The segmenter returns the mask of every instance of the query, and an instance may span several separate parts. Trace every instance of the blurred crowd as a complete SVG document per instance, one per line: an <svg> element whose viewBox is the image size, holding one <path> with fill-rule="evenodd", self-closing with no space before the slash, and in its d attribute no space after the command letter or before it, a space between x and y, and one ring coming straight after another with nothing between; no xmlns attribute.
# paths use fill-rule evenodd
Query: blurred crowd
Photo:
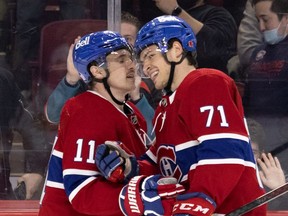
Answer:
<svg viewBox="0 0 288 216"><path fill-rule="evenodd" d="M131 24L135 29L131 30L131 26L121 25L121 33L132 46L135 41L135 35L142 25L158 16L166 14L178 15L192 27L197 39L197 62L199 68L211 68L218 69L233 78L242 97L245 115L254 121L248 121L248 128L251 127L251 140L258 144L256 150L258 154L255 158L261 158L261 152L271 152L272 156L263 155L266 161L272 160L276 155L281 164L288 164L288 84L288 57L287 53L288 45L288 3L283 0L178 0L178 4L183 9L178 14L168 5L174 1L134 0L122 0L121 10L132 16L126 20L122 12L122 22ZM0 0L0 134L0 199L38 199L44 180L49 157L56 133L60 110L52 109L56 117L51 122L52 111L46 108L55 106L46 103L49 95L42 89L47 88L45 76L38 71L41 63L39 56L41 33L42 28L49 23L60 20L98 19L107 21L107 1L93 0L46 0ZM19 133L23 144L24 163L24 169L17 181L19 188L22 182L26 182L24 197L19 198L19 192L11 182L11 173L10 156L13 149L13 137ZM142 80L140 87L140 96L131 94L131 101L138 102L144 94L151 106L155 109L161 97L161 92L156 90L151 80ZM79 82L79 76L69 83L69 76L74 78L75 74L69 74L69 68L65 68L66 73L60 74L67 79L58 81L74 87L78 83L77 89L66 93L72 96L87 89L84 85ZM287 205L279 199L271 202L269 208L275 210L288 210ZM286 5L280 8L271 7L273 1L283 1ZM288 173L288 166L282 166L284 173ZM53 67L52 60L48 58L46 63ZM153 125L148 126L148 130L152 131ZM264 167L260 159L260 169ZM131 17L135 18L132 24L130 22ZM75 43L73 38L70 44Z"/></svg>

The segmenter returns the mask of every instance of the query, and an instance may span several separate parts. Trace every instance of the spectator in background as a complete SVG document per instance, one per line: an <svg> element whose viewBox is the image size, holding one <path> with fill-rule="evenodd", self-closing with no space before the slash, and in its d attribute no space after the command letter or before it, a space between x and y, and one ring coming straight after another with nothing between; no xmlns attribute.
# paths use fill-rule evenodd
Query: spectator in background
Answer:
<svg viewBox="0 0 288 216"><path fill-rule="evenodd" d="M263 42L263 37L260 31L258 26L258 22L255 14L255 10L252 6L252 0L247 0L246 2L245 9L243 13L243 18L242 18L238 28L237 43L237 54L228 61L227 67L229 75L234 79L237 85L239 92L243 98L244 92L244 81L246 77L244 72L250 60L253 50L259 45Z"/></svg>
<svg viewBox="0 0 288 216"><path fill-rule="evenodd" d="M261 32L260 31L257 19L255 14L255 10L252 5L252 0L247 0L245 8L242 19L239 26L237 40L237 50L240 62L240 70L243 71L247 66L250 60L251 56L253 52L256 47L263 43L263 36ZM241 77L243 80L243 75Z"/></svg>
<svg viewBox="0 0 288 216"><path fill-rule="evenodd" d="M34 119L31 114L24 106L22 97L11 72L3 68L0 68L0 199L16 199L10 180L10 172L11 172L9 155L10 156L13 140L13 130L18 131L22 137L25 159L24 174L18 179L18 183L24 181L26 186L26 195L21 199L26 199L37 198L36 193L40 194L43 183L43 178L48 161L51 145L46 144L45 136L38 121Z"/></svg>
<svg viewBox="0 0 288 216"><path fill-rule="evenodd" d="M254 50L251 57L250 62L245 71L246 76L245 89L243 100L244 107L246 116L254 119L260 123L263 127L266 135L266 142L262 145L266 152L270 152L277 147L284 145L288 142L288 61L287 49L288 51L288 39L287 35L288 31L288 0L253 0L253 4L255 8L256 15L259 21L259 28L263 36L265 41ZM287 149L276 155L283 164L288 164ZM288 169L286 165L283 169L287 173Z"/></svg>
<svg viewBox="0 0 288 216"><path fill-rule="evenodd" d="M243 12L245 8L245 5L247 0L239 0L235 1L227 0L207 0L207 3L216 6L221 6L225 8L226 10L230 12L230 13L233 17L237 25L238 27L241 21L243 16Z"/></svg>
<svg viewBox="0 0 288 216"><path fill-rule="evenodd" d="M16 2L17 6L16 21L15 38L14 49L12 55L13 55L11 65L12 63L12 71L14 74L17 83L21 91L25 90L25 96L29 99L32 81L32 77L31 70L27 64L29 60L33 60L37 59L38 52L38 48L40 36L40 31L42 26L45 22L43 19L44 10L46 5L47 0L19 0ZM86 0L60 0L59 2L61 14L61 19L81 19L85 18Z"/></svg>
<svg viewBox="0 0 288 216"><path fill-rule="evenodd" d="M249 131L250 138L253 152L258 164L260 168L260 172L259 172L262 183L266 186L267 189L274 189L282 185L286 182L285 175L280 163L280 162L276 156L272 156L271 153L264 153L263 145L266 140L266 136L262 125L258 122L251 118L247 118L247 124ZM283 210L287 209L287 201L288 195L275 199L277 200L271 201L268 205L269 209L278 210Z"/></svg>
<svg viewBox="0 0 288 216"><path fill-rule="evenodd" d="M7 0L0 0L0 55L3 56L6 54L7 48L7 44L9 40L9 34L8 25L9 23L7 17ZM0 66L2 66L1 64Z"/></svg>
<svg viewBox="0 0 288 216"><path fill-rule="evenodd" d="M218 69L226 73L228 72L226 66L229 59L236 54L236 45L237 27L234 19L228 11L221 7L217 7L207 4L205 0L155 0L155 4L160 10L166 14L170 14L178 16L186 21L192 28L196 35L197 41L197 56L198 66L201 68L213 68Z"/></svg>

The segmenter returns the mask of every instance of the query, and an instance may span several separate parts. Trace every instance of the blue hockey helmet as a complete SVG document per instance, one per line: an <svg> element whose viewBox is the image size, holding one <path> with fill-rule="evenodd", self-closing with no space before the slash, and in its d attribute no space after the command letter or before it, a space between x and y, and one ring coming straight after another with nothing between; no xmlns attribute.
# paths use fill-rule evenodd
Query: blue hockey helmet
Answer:
<svg viewBox="0 0 288 216"><path fill-rule="evenodd" d="M192 51L190 52L196 51L196 38L194 33L191 27L181 18L169 15L164 15L153 19L142 27L138 33L137 36L134 49L136 54L139 55L142 50L153 44L157 44L162 53L168 52L168 41L174 38L178 39L182 44L185 51Z"/></svg>
<svg viewBox="0 0 288 216"><path fill-rule="evenodd" d="M97 65L101 65L106 63L106 56L112 52L121 49L126 49L132 52L131 47L125 39L118 32L108 31L101 31L93 33L88 34L82 37L75 45L73 51L73 62L80 75L84 82L88 83L91 79L91 77L88 66L92 61L96 61Z"/></svg>

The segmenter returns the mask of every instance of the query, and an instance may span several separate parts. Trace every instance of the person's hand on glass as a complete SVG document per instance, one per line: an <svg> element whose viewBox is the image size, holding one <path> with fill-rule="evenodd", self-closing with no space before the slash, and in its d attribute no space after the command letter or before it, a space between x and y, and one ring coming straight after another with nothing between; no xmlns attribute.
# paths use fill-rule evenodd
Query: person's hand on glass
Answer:
<svg viewBox="0 0 288 216"><path fill-rule="evenodd" d="M274 157L270 154L272 153L265 154L267 153L262 153L261 155L262 157L257 159L257 161L259 165L261 168L260 173L260 177L264 185L271 189L274 189L284 184L285 182L285 177L282 167L281 169L281 165L277 157Z"/></svg>

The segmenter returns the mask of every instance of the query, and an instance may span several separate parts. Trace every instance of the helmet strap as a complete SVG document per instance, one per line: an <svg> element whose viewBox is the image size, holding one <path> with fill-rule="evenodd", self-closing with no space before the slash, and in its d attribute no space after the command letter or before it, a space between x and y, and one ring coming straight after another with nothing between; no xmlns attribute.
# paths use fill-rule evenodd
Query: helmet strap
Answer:
<svg viewBox="0 0 288 216"><path fill-rule="evenodd" d="M123 101L119 101L119 100L115 98L111 91L110 87L108 83L108 79L110 74L107 68L106 70L105 68L107 75L106 77L102 79L102 81L106 90L114 102L119 105L125 105L123 104L127 101L125 100ZM126 99L126 95L125 98Z"/></svg>
<svg viewBox="0 0 288 216"><path fill-rule="evenodd" d="M182 62L185 58L187 54L187 52L183 52L183 54L181 58L178 62L172 62L171 63L168 59L166 54L164 54L164 59L169 63L170 63L171 67L170 68L170 72L168 82L164 89L163 90L164 95L168 95L168 96L172 94L174 92L171 90L171 86L174 78L175 68L175 66L181 63L182 63Z"/></svg>

